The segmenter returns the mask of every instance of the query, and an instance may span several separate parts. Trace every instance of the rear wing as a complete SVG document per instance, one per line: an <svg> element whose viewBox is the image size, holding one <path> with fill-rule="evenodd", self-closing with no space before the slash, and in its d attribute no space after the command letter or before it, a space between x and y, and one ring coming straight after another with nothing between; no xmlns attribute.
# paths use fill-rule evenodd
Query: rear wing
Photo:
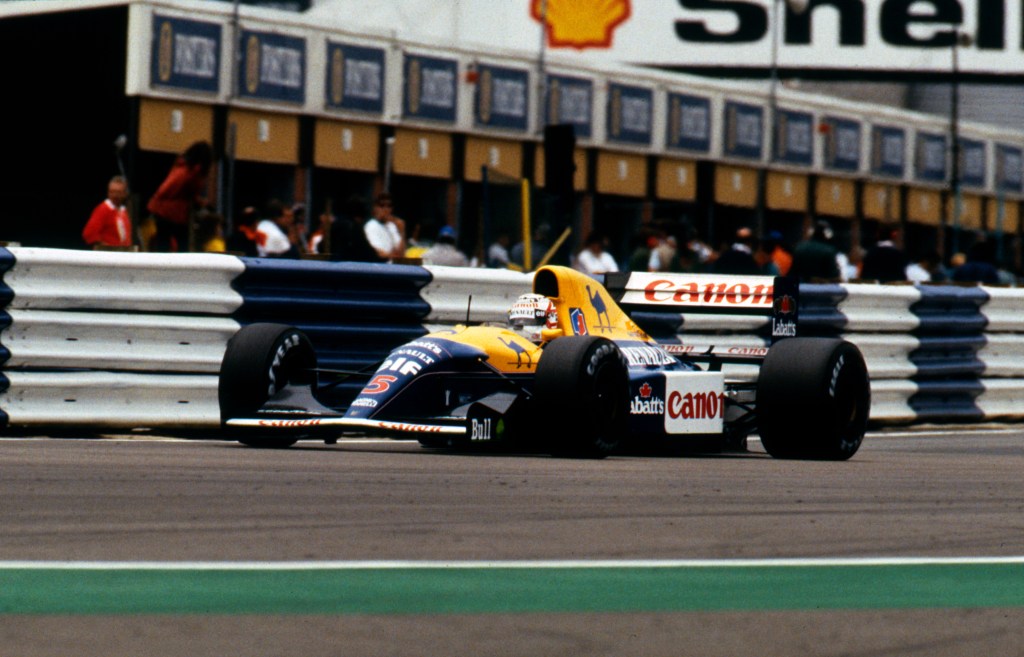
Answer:
<svg viewBox="0 0 1024 657"><path fill-rule="evenodd" d="M613 297L639 324L644 325L635 315L652 313L678 317L680 325L692 323L725 331L760 333L765 328L772 343L780 339L798 336L799 283L797 279L790 277L749 276L707 274L622 272L606 274L605 287ZM699 321L698 316L713 316Z"/></svg>

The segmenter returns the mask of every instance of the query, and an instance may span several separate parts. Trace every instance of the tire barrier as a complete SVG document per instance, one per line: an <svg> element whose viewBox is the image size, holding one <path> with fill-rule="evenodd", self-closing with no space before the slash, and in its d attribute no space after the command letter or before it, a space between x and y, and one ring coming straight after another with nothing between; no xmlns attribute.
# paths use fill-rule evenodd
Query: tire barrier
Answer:
<svg viewBox="0 0 1024 657"><path fill-rule="evenodd" d="M396 346L433 330L460 323L504 322L507 309L518 295L531 289L532 276L511 271L249 258L212 254L150 254L0 247L0 427L63 426L81 428L210 428L218 426L217 375L227 341L244 324L269 321L295 325L311 337L322 367L344 371L370 368ZM1024 289L938 285L802 284L799 302L800 334L841 337L859 345L872 379L872 420L877 424L908 424L918 422L976 422L1024 417ZM714 344L747 353L761 353L769 347L767 320L762 316L626 308L636 322L652 335L701 351ZM727 376L756 378L756 365L727 366ZM334 393L341 400L355 391L340 385Z"/></svg>

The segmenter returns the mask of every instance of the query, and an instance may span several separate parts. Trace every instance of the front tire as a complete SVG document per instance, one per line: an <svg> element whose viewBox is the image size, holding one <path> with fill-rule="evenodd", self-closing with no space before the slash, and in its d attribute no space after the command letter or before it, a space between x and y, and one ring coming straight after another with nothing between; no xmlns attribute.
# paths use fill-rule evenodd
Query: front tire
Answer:
<svg viewBox="0 0 1024 657"><path fill-rule="evenodd" d="M534 391L534 401L538 416L546 428L547 450L554 455L578 458L604 458L616 450L628 430L629 396L627 364L619 348L610 340L594 336L557 338L545 347L537 367Z"/></svg>
<svg viewBox="0 0 1024 657"><path fill-rule="evenodd" d="M865 433L870 409L870 382L865 362L858 348L850 342L831 338L791 338L780 341L771 347L761 367L757 385L756 404L759 431L764 448L772 457L783 458L829 460L847 460L858 451Z"/></svg>
<svg viewBox="0 0 1024 657"><path fill-rule="evenodd" d="M311 341L300 331L284 324L258 323L243 327L229 341L221 366L218 387L218 394L222 425L227 419L253 417L267 401L287 385L316 385L316 356ZM253 447L272 448L284 448L293 445L300 437L293 435L261 434L248 430L235 430L231 432L239 442Z"/></svg>

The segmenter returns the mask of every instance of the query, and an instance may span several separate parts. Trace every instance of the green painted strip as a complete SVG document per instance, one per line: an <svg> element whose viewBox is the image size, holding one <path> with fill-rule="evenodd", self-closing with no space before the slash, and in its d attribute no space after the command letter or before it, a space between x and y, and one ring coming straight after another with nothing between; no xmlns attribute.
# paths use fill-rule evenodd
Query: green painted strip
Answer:
<svg viewBox="0 0 1024 657"><path fill-rule="evenodd" d="M1006 564L948 564L859 566L651 567L459 568L394 568L282 570L234 570L22 568L0 569L0 614L430 614L549 612L614 612L788 610L999 607L1024 606L1024 563Z"/></svg>

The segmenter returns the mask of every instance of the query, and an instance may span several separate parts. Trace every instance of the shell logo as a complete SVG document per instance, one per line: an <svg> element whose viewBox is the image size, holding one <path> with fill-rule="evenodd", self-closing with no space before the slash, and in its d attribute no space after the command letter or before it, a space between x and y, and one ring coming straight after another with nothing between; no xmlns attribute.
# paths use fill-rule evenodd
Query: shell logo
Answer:
<svg viewBox="0 0 1024 657"><path fill-rule="evenodd" d="M531 0L531 15L536 21L545 25L549 45L553 47L569 47L581 50L588 48L609 48L612 43L613 31L631 16L630 0Z"/></svg>

